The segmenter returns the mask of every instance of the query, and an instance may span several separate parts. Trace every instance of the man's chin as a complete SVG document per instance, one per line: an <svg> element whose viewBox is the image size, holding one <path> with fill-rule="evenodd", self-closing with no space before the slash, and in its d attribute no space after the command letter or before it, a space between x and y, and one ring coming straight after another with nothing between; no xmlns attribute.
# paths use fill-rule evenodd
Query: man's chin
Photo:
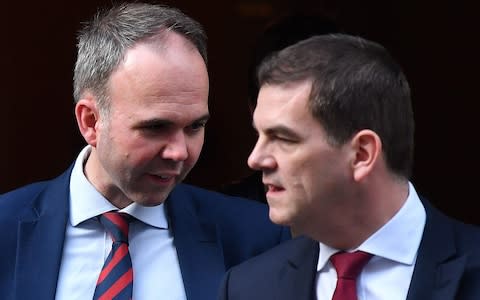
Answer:
<svg viewBox="0 0 480 300"><path fill-rule="evenodd" d="M275 209L272 209L270 206L269 213L269 217L272 222L278 225L289 226L290 222L290 220L287 215L284 214Z"/></svg>
<svg viewBox="0 0 480 300"><path fill-rule="evenodd" d="M160 201L156 200L154 201L141 201L135 202L138 204L145 207L152 207L160 205L164 203L165 201L166 200Z"/></svg>
<svg viewBox="0 0 480 300"><path fill-rule="evenodd" d="M163 204L166 200L171 192L172 189L165 190L154 192L152 192L147 195L141 195L134 200L134 202L141 206L150 207L157 206Z"/></svg>

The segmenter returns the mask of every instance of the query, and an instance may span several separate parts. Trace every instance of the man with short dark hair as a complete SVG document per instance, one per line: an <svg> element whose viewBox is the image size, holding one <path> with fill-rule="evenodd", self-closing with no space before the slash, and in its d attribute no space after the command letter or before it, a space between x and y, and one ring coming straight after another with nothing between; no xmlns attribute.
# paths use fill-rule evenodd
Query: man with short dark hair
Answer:
<svg viewBox="0 0 480 300"><path fill-rule="evenodd" d="M422 300L427 299L450 300L480 299L480 230L447 217L430 205L427 200L418 195L410 179L413 161L414 139L414 123L409 86L401 68L380 44L357 37L337 34L311 37L282 50L263 61L257 73L260 89L253 122L258 134L258 140L248 160L250 168L262 171L271 220L275 223L290 226L298 237L231 269L227 274L219 296L223 300L287 299L380 300Z"/></svg>

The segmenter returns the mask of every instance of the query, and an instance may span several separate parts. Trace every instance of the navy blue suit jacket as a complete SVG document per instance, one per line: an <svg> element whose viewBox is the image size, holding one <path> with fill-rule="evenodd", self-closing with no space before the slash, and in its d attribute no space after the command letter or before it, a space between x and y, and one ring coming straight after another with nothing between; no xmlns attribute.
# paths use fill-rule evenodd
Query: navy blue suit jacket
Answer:
<svg viewBox="0 0 480 300"><path fill-rule="evenodd" d="M470 225L463 224L444 215L424 201L427 213L426 225L418 253L417 259L408 293L407 300L480 300L480 232L478 228ZM276 247L231 269L225 276L221 289L219 299L227 300L311 300L315 299L315 280L319 249L318 243L306 237L299 237Z"/></svg>
<svg viewBox="0 0 480 300"><path fill-rule="evenodd" d="M173 190L166 203L175 245L177 252L186 293L188 300L207 300L216 298L221 280L227 269L278 244L289 237L288 229L271 224L268 218L267 206L252 200L230 197L184 184L180 184ZM67 220L69 215L69 187L71 168L56 179L32 184L0 196L0 299L54 299L62 253Z"/></svg>

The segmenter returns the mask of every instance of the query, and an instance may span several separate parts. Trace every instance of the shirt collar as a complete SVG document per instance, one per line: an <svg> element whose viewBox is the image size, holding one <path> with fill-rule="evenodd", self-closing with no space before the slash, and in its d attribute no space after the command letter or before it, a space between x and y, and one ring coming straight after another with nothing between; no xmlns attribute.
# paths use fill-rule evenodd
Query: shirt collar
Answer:
<svg viewBox="0 0 480 300"><path fill-rule="evenodd" d="M404 204L398 212L384 225L359 246L356 250L361 250L383 258L403 264L412 265L415 261L418 248L420 244L426 220L426 212L412 183L409 181L409 194ZM319 258L317 268L318 271L324 268L331 255L339 251L320 242Z"/></svg>
<svg viewBox="0 0 480 300"><path fill-rule="evenodd" d="M72 226L76 226L85 221L103 213L114 210L119 210L115 206L110 203L88 180L83 172L84 164L91 152L91 146L85 146L82 150L75 161L70 180L70 221ZM151 207L142 206L134 202L120 211L124 212L149 225L159 228L168 229L167 217L164 204Z"/></svg>

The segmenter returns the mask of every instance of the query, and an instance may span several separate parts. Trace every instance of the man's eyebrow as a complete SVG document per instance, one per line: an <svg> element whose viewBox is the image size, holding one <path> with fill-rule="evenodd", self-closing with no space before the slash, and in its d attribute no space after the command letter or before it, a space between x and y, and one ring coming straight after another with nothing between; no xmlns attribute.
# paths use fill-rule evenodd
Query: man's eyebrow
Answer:
<svg viewBox="0 0 480 300"><path fill-rule="evenodd" d="M159 118L152 118L154 119L143 120L138 122L135 126L137 128L143 127L158 126L166 126L174 124L171 120Z"/></svg>
<svg viewBox="0 0 480 300"><path fill-rule="evenodd" d="M211 114L207 113L206 114L199 118L194 121L194 123L197 122L206 122L210 119L210 115Z"/></svg>
<svg viewBox="0 0 480 300"><path fill-rule="evenodd" d="M175 124L175 122L171 120L167 119L159 118L154 118L150 119L144 120L138 122L135 126L137 128L155 126L167 126ZM210 114L206 112L206 114L195 120L191 123L203 122L207 122L210 118Z"/></svg>
<svg viewBox="0 0 480 300"><path fill-rule="evenodd" d="M299 137L298 133L297 133L290 128L284 125L280 124L267 128L263 130L266 134L270 136L275 135L283 135L287 137ZM256 127L254 122L252 122L252 126L257 132L258 130Z"/></svg>
<svg viewBox="0 0 480 300"><path fill-rule="evenodd" d="M268 134L267 135L281 134L282 135L294 137L299 135L290 128L286 126L280 124L268 128L264 131Z"/></svg>

